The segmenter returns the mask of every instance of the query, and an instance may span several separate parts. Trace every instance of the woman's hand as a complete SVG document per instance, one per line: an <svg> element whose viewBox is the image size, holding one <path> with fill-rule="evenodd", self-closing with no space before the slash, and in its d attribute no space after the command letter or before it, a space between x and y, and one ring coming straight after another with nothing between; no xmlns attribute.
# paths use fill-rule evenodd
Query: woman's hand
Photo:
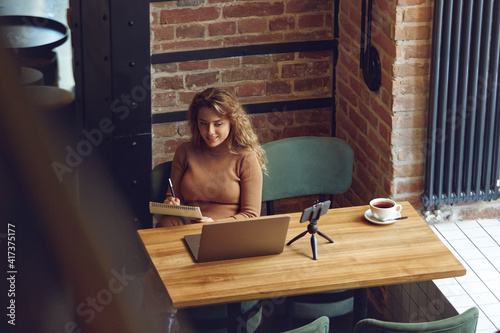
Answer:
<svg viewBox="0 0 500 333"><path fill-rule="evenodd" d="M171 196L170 196L166 198L164 202L165 204L180 205L181 203L180 204L180 200L179 198L175 198Z"/></svg>
<svg viewBox="0 0 500 333"><path fill-rule="evenodd" d="M192 223L203 223L214 222L214 220L212 218L203 216L201 219L196 219L192 220Z"/></svg>

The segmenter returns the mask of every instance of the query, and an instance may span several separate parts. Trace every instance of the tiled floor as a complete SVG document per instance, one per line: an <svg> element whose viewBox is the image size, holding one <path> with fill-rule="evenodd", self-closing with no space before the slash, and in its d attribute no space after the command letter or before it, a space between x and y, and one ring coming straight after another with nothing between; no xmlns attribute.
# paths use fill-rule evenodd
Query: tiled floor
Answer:
<svg viewBox="0 0 500 333"><path fill-rule="evenodd" d="M467 269L467 274L462 277L434 280L435 283L459 313L461 313L472 306L476 306L480 311L479 323L477 329L477 333L491 333L500 331L500 219L482 219L484 220L464 221L453 223L439 223L430 226Z"/></svg>

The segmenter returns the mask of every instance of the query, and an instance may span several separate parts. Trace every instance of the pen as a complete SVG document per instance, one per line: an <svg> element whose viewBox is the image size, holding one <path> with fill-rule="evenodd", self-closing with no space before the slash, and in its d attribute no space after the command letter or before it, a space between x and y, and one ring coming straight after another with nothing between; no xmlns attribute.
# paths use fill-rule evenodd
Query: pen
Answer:
<svg viewBox="0 0 500 333"><path fill-rule="evenodd" d="M171 180L169 177L168 181L170 190L173 198L175 199L175 196Z"/></svg>

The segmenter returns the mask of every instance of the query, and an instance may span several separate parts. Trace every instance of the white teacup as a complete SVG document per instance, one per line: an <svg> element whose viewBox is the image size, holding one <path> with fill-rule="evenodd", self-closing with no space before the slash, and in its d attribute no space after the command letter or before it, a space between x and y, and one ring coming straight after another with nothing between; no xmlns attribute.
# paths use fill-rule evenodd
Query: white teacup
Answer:
<svg viewBox="0 0 500 333"><path fill-rule="evenodd" d="M398 217L402 207L401 205L390 199L386 198L377 198L370 201L370 208L373 216L378 219L383 220Z"/></svg>

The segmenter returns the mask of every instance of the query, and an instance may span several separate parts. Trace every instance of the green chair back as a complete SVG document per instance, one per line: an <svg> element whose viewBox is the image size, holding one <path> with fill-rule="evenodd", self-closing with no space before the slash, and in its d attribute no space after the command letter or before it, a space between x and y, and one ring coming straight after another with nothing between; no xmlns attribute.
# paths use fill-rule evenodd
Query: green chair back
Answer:
<svg viewBox="0 0 500 333"><path fill-rule="evenodd" d="M221 304L183 309L179 310L177 314L181 320L182 333L224 333L236 331L241 332L252 333L257 332L263 321L263 311L262 304L258 301L246 301L238 303Z"/></svg>
<svg viewBox="0 0 500 333"><path fill-rule="evenodd" d="M328 333L329 331L329 318L325 316L322 316L310 323L298 328L288 331L282 333Z"/></svg>
<svg viewBox="0 0 500 333"><path fill-rule="evenodd" d="M340 139L332 137L317 137L305 136L278 140L267 143L262 146L266 153L268 174L263 176L263 196L262 201L268 201L299 196L318 194L337 194L345 192L351 186L354 154L352 149L348 143Z"/></svg>
<svg viewBox="0 0 500 333"><path fill-rule="evenodd" d="M440 320L430 322L414 323L403 323L389 322L372 319L364 319L358 322L355 327L354 333L389 333L404 332L410 333L414 332L425 333L431 333L435 332L444 333L475 333L477 324L479 312L477 308L473 307L459 315Z"/></svg>
<svg viewBox="0 0 500 333"><path fill-rule="evenodd" d="M169 161L156 165L151 172L150 177L150 201L157 202L162 202L165 200L168 187L168 179L170 176L172 163L173 162Z"/></svg>

